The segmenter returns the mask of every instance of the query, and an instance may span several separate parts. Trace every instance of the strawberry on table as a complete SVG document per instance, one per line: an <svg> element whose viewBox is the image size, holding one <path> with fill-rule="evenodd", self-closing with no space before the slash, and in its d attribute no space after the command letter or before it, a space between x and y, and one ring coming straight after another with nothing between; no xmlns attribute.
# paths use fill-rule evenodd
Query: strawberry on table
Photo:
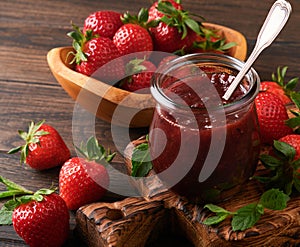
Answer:
<svg viewBox="0 0 300 247"><path fill-rule="evenodd" d="M286 135L293 133L293 129L289 127L284 122L289 118L285 107L283 103L280 98L276 95L272 93L265 91L260 91L255 100L256 110L257 110L258 120L260 128L261 138L262 143L272 144L274 140L277 140Z"/></svg>
<svg viewBox="0 0 300 247"><path fill-rule="evenodd" d="M59 178L59 195L63 198L67 205L68 209L72 210L76 210L80 207L86 204L98 201L106 192L109 185L109 175L104 165L112 160L115 154L111 154L110 151L107 151L100 145L95 137L90 137L86 144L82 143L80 148L77 148L80 153L85 156L84 158L78 157L74 157L65 162L60 171Z"/></svg>
<svg viewBox="0 0 300 247"><path fill-rule="evenodd" d="M18 185L11 181L0 176L0 182L6 186L7 191L0 192L0 198L13 197L13 198L4 204L0 211L0 225L8 225L12 224L17 234L31 247L38 247L42 246L53 247L58 247L63 245L67 240L69 233L69 211L63 199L51 189L41 189L35 192L30 191L19 185Z"/></svg>
<svg viewBox="0 0 300 247"><path fill-rule="evenodd" d="M22 139L26 142L24 145L11 149L8 153L12 154L21 151L21 156L20 160L22 163L24 162L34 169L39 170L43 170L51 168L57 166L62 165L66 160L70 158L70 151L66 145L62 138L55 128L49 125L44 123L46 121L41 121L37 123L31 122L29 126L28 132L23 131L19 130L19 134Z"/></svg>
<svg viewBox="0 0 300 247"><path fill-rule="evenodd" d="M288 104L292 102L290 98L290 94L292 93L296 86L299 78L293 78L289 81L286 83L284 82L285 76L288 68L289 67L285 66L283 68L279 67L277 69L277 74L273 73L272 76L272 80L270 81L262 81L261 83L260 90L264 91L268 91L275 94L282 100L284 104Z"/></svg>
<svg viewBox="0 0 300 247"><path fill-rule="evenodd" d="M98 35L102 37L106 37L112 39L115 33L123 24L121 20L121 14L117 12L108 10L101 10L103 11L98 11L91 14L86 18L84 22L83 33L87 33L87 30L92 30L94 35Z"/></svg>
<svg viewBox="0 0 300 247"><path fill-rule="evenodd" d="M144 59L134 59L129 62L126 66L126 74L129 75L128 77L123 80L121 84L121 88L133 92L139 90L141 90L139 92L149 93L149 89L151 84L151 79L153 75L156 70L156 66L151 62Z"/></svg>

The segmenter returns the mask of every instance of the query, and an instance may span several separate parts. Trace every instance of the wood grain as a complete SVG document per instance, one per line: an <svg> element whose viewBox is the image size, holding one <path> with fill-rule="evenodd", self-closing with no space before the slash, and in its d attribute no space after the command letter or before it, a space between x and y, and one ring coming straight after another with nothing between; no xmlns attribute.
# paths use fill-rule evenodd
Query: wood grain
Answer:
<svg viewBox="0 0 300 247"><path fill-rule="evenodd" d="M230 218L215 226L207 226L203 224L203 221L212 214L200 204L194 204L183 198L168 190L161 191L155 187L160 187L156 179L146 185L142 184L139 190L144 190L146 186L149 191L148 195L143 197L130 198L114 203L96 203L82 207L77 212L76 218L77 222L77 230L82 238L88 242L89 246L101 246L105 247L112 246L145 246L156 240L161 234L161 232L182 236L195 246L208 246L210 247L217 246L295 246L300 243L300 210L299 206L300 200L300 196L295 196L291 198L286 209L279 211L265 210L265 212L256 225L244 231L233 232L230 223ZM257 202L263 192L262 184L255 180L251 180L243 186L243 190L238 194L227 200L217 204L220 206L232 212L247 204ZM127 169L129 172L131 168L130 155L133 147L143 142L143 139L139 139L128 146L126 162ZM264 170L260 165L256 171L256 175L261 174Z"/></svg>
<svg viewBox="0 0 300 247"><path fill-rule="evenodd" d="M102 9L110 9L123 12L128 10L135 14L140 8L150 6L150 0L120 0L116 1L106 0L97 1L87 0L0 0L0 174L33 189L50 186L52 182L57 183L57 169L41 173L36 172L19 165L17 156L9 156L6 152L16 144L20 144L20 140L17 136L17 129L25 129L30 120L46 119L48 123L53 124L62 135L68 146L74 151L72 147L73 138L72 121L74 102L63 90L52 75L46 61L46 55L51 48L71 45L71 41L65 34L71 30L71 21L80 26L89 13ZM246 0L228 0L224 1L214 0L201 1L183 0L185 8L206 18L206 21L227 26L237 30L244 34L248 43L248 53L254 45L257 33L273 0L260 1ZM300 20L300 1L291 1L294 10L286 27L272 45L259 58L255 64L255 68L259 73L262 79L269 79L271 74L278 65L289 65L288 78L300 76L299 58L300 42L300 35L298 31ZM95 131L101 143L115 151L119 145L121 154L127 145L127 138L122 128L117 130L119 138L115 140L112 136L111 126L103 121L96 118L95 123ZM13 230L12 226L0 226L0 246L27 246ZM71 231L70 240L69 246L84 246ZM129 131L132 139L136 138L148 130L142 129L134 129ZM156 242L152 241L150 246L155 246L166 241L160 239ZM182 243L171 234L171 238L176 239L177 243ZM71 224L72 231L75 224L75 219ZM116 194L114 200L120 200ZM107 200L113 200L110 196Z"/></svg>

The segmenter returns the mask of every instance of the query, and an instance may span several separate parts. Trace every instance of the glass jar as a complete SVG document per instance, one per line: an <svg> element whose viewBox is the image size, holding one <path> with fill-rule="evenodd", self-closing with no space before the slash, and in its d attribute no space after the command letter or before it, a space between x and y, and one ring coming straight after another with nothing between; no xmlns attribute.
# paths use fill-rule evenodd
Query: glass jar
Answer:
<svg viewBox="0 0 300 247"><path fill-rule="evenodd" d="M253 174L257 165L260 148L259 132L254 100L259 90L260 78L253 68L247 73L237 89L229 100L225 101L222 97L229 85L243 65L241 61L229 56L217 54L208 54L202 53L183 56L170 61L159 68L152 81L151 93L156 102L153 118L149 133L149 142L153 168L161 180L168 188L192 201L199 203L214 202L226 199L234 195Z"/></svg>

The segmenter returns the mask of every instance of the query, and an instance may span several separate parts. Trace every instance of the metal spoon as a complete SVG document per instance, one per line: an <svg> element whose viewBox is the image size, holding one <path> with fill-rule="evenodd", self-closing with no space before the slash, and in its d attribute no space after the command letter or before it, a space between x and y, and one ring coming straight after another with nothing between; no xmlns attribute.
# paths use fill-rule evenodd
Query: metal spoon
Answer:
<svg viewBox="0 0 300 247"><path fill-rule="evenodd" d="M290 15L292 8L289 2L285 0L277 0L273 5L270 10L260 31L254 48L251 54L246 62L226 92L223 96L224 99L227 100L229 99L244 76L249 70L256 59L263 50L271 44L280 32L286 23Z"/></svg>

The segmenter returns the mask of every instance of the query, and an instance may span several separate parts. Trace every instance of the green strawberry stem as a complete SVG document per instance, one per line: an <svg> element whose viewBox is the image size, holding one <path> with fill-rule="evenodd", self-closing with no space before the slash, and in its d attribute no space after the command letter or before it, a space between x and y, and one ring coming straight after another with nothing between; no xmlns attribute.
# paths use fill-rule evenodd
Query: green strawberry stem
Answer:
<svg viewBox="0 0 300 247"><path fill-rule="evenodd" d="M291 195L294 187L300 193L300 175L299 171L300 165L300 159L294 160L296 152L294 148L290 145L284 142L278 141L275 140L273 145L274 151L275 156L271 155L263 154L260 156L260 160L269 173L265 176L254 176L254 178L263 183L269 188L277 188L283 190L287 195Z"/></svg>
<svg viewBox="0 0 300 247"><path fill-rule="evenodd" d="M116 153L111 153L109 149L105 150L105 148L101 145L99 144L97 139L93 136L89 138L86 143L82 142L81 141L80 147L75 146L76 150L80 153L89 161L95 161L102 164L101 162L104 161L110 163L114 157Z"/></svg>
<svg viewBox="0 0 300 247"><path fill-rule="evenodd" d="M153 27L155 27L159 24L159 20L154 20L148 21L149 17L148 9L144 8L141 8L137 15L132 15L128 12L124 13L121 19L124 24L130 23L135 24L137 24L146 29Z"/></svg>
<svg viewBox="0 0 300 247"><path fill-rule="evenodd" d="M25 142L25 144L11 149L11 150L8 151L8 154L12 154L16 153L20 151L21 153L20 159L20 163L26 163L26 157L28 156L29 150L29 145L32 144L39 144L39 137L45 135L49 134L49 132L41 130L38 129L44 124L45 120L42 120L37 123L31 122L29 125L28 132L22 131L23 130L18 130L19 135Z"/></svg>
<svg viewBox="0 0 300 247"><path fill-rule="evenodd" d="M298 83L299 79L298 77L293 78L289 81L285 83L285 77L287 72L288 66L280 67L280 65L277 69L276 74L274 73L272 73L272 81L276 82L282 87L284 91L287 96L291 96L291 95L294 91Z"/></svg>
<svg viewBox="0 0 300 247"><path fill-rule="evenodd" d="M71 60L70 64L76 62L76 64L80 64L83 61L87 61L87 57L83 50L84 45L93 38L99 37L96 35L94 35L92 30L87 30L85 33L85 34L81 31L79 27L72 23L73 30L66 35L73 39L73 41L72 45L75 51L75 54L74 52L70 52L67 56L72 55L74 56L73 60Z"/></svg>
<svg viewBox="0 0 300 247"><path fill-rule="evenodd" d="M176 9L170 2L166 1L162 1L158 2L157 10L164 14L164 16L160 18L160 20L170 26L176 27L178 29L179 33L182 33L182 40L186 37L188 32L188 28L189 28L199 35L203 34L203 33L200 22L198 22L191 18L188 11L180 10ZM201 19L205 19L203 17L199 16Z"/></svg>
<svg viewBox="0 0 300 247"><path fill-rule="evenodd" d="M22 186L17 184L12 181L1 176L0 177L0 182L6 186L6 191L4 191L0 192L0 199L6 198L8 197L12 197L12 199L11 199L4 203L4 204L0 210L0 225L8 225L12 224L12 214L15 208L22 204L28 203L29 202L33 200L40 202L44 199L44 195L49 195L53 193L54 193L55 189L41 189L35 192L28 190Z"/></svg>

